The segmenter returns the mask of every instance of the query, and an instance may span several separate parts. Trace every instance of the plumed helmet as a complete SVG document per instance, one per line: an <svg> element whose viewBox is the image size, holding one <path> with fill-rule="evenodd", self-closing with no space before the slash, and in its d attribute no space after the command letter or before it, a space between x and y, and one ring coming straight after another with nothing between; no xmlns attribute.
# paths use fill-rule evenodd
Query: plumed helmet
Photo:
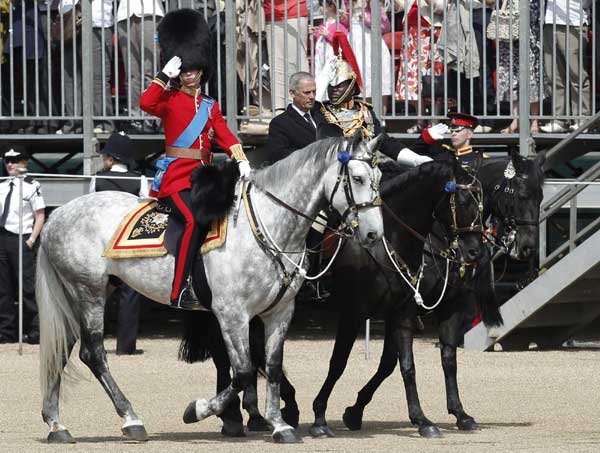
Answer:
<svg viewBox="0 0 600 453"><path fill-rule="evenodd" d="M210 38L208 26L201 12L185 8L168 12L158 24L157 28L159 45L163 60L168 61L175 56L181 57L182 62L181 71L199 70L203 72L201 83L206 82L210 77Z"/></svg>
<svg viewBox="0 0 600 453"><path fill-rule="evenodd" d="M350 81L345 92L335 100L329 99L335 104L344 102L362 90L362 81L360 71L354 53L346 36L341 32L335 32L333 39L333 47L338 56L333 76L329 82L329 87L335 87L344 82Z"/></svg>
<svg viewBox="0 0 600 453"><path fill-rule="evenodd" d="M349 80L355 83L357 78L356 74L350 65L347 61L343 60L341 54L338 58L336 67L335 74L330 83L331 86L336 86L344 82Z"/></svg>

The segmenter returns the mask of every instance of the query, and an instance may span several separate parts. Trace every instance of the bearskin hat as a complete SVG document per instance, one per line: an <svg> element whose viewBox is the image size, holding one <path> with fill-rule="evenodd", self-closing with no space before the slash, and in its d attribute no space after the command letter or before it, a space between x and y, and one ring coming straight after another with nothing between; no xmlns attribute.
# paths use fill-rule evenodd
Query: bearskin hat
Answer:
<svg viewBox="0 0 600 453"><path fill-rule="evenodd" d="M201 83L206 82L210 77L210 38L208 26L201 12L185 8L168 12L158 24L157 28L159 45L163 61L167 62L174 56L180 57L182 61L181 71L202 70L203 74Z"/></svg>

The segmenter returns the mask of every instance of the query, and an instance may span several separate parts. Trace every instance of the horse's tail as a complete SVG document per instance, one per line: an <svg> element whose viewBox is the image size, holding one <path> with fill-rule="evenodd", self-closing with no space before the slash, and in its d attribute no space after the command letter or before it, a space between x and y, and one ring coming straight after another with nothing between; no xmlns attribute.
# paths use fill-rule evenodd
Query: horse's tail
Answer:
<svg viewBox="0 0 600 453"><path fill-rule="evenodd" d="M486 252L484 258L478 262L478 266L474 284L475 284L475 293L478 307L483 321L486 326L494 327L503 325L503 319L499 309L498 300L496 296L493 269L493 263L490 258L489 253Z"/></svg>
<svg viewBox="0 0 600 453"><path fill-rule="evenodd" d="M64 285L56 270L50 261L42 241L38 253L36 275L36 297L39 311L40 331L40 369L42 394L44 398L60 380L63 370L69 359L70 352L74 344L80 337L80 328L79 317L71 305Z"/></svg>
<svg viewBox="0 0 600 453"><path fill-rule="evenodd" d="M212 356L211 350L217 346L217 342L222 341L220 328L217 320L213 313L197 311L191 311L183 313L184 327L184 333L179 348L178 358L182 361L189 363L201 362L205 361Z"/></svg>

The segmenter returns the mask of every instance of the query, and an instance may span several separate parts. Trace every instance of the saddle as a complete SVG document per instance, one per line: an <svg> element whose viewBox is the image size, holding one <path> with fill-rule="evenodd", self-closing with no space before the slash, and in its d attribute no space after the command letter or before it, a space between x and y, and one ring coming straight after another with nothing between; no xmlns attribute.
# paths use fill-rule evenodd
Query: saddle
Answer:
<svg viewBox="0 0 600 453"><path fill-rule="evenodd" d="M169 208L152 199L144 199L129 212L125 216L113 234L112 238L107 245L102 256L113 259L132 258L155 257L163 256L170 252L174 253L177 241L183 230L183 226L178 220L169 218ZM203 254L220 247L225 243L227 230L227 216L224 215L212 222L209 232L200 250Z"/></svg>

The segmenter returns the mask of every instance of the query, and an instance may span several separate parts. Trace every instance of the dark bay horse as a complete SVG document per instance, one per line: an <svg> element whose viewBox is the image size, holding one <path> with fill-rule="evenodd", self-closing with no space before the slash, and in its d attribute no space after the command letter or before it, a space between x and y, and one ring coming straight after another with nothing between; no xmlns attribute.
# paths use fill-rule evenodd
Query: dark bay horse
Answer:
<svg viewBox="0 0 600 453"><path fill-rule="evenodd" d="M206 254L204 260L207 279L212 291L212 310L218 320L233 370L232 382L210 400L198 399L189 404L184 414L184 422L193 422L222 413L239 392L248 386L252 375L252 366L249 350L249 322L258 315L264 323L266 352L267 400L265 416L273 430L273 439L282 442L298 442L300 438L296 431L283 420L280 409L280 383L284 340L294 309L294 298L303 280L301 253L281 262L284 251L302 251L310 225L319 211L328 208L341 214L348 233L353 232L361 246L370 247L382 237L383 229L379 193L380 170L376 167L373 152L379 139L367 143L359 140L329 139L314 143L268 168L255 172L251 178L253 215L231 209L228 215L228 237L225 245ZM101 255L122 218L139 203L136 197L120 192L99 192L77 198L54 211L43 229L38 257L36 291L40 314L41 345L40 358L43 401L42 415L50 430L48 441L65 443L75 441L59 417L59 394L65 367L76 341L81 341L79 356L102 385L123 421L122 432L128 438L140 441L148 440L144 424L109 372L103 341L105 300L110 276L115 276L137 291L158 302L168 304L175 260L172 255L154 258L111 259ZM256 234L257 227L265 236Z"/></svg>
<svg viewBox="0 0 600 453"><path fill-rule="evenodd" d="M433 311L437 319L441 353L441 360L445 378L448 413L455 416L458 428L462 430L474 430L477 426L475 420L464 409L458 392L456 350L462 342L464 334L470 326L475 313L475 307L480 307L482 320L487 326L496 326L503 323L495 300L492 256L497 252L492 243L487 244L477 262L477 267L464 273L459 263L450 263L448 287L444 293L444 261L430 251L425 254L425 272L421 287L423 296L428 306L434 306L442 294L443 298ZM478 176L484 188L484 218L494 218L498 238L515 232L512 254L520 259L528 259L536 247L539 207L543 197L542 188L544 177L542 168L545 157L542 153L534 159L526 159L514 152L510 158L484 159L478 169ZM383 351L377 372L358 393L355 404L346 409L343 418L345 425L352 430L360 429L365 408L371 400L376 390L393 371L400 357L408 357L407 351L398 352L394 342L389 339L387 329ZM400 367L403 375L415 375L414 362L403 363L401 358ZM408 397L409 404L419 404L416 387L406 387L413 395ZM446 247L439 236L431 236L433 250ZM413 411L422 412L419 406Z"/></svg>

